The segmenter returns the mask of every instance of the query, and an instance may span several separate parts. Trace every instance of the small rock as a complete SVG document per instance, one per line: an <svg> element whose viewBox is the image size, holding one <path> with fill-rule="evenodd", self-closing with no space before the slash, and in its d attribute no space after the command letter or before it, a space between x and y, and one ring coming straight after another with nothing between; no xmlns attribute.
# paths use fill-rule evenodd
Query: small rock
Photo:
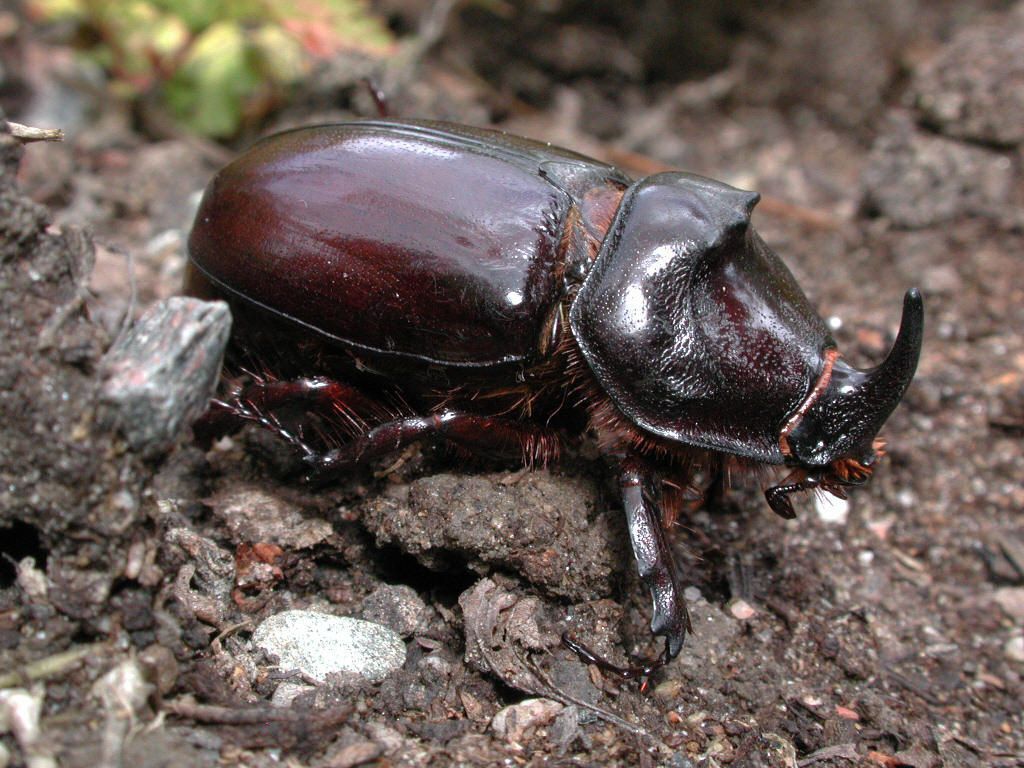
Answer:
<svg viewBox="0 0 1024 768"><path fill-rule="evenodd" d="M929 266L921 275L920 284L922 289L928 296L938 294L953 295L960 290L963 284L963 280L953 265L949 264L937 264Z"/></svg>
<svg viewBox="0 0 1024 768"><path fill-rule="evenodd" d="M703 596L699 588L695 586L689 586L684 589L684 597L690 604L701 600Z"/></svg>
<svg viewBox="0 0 1024 768"><path fill-rule="evenodd" d="M820 520L827 523L842 525L846 523L848 517L850 505L848 501L837 497L829 493L819 493L814 496L815 510Z"/></svg>
<svg viewBox="0 0 1024 768"><path fill-rule="evenodd" d="M391 585L383 584L367 596L362 603L361 615L365 620L374 622L389 628L404 637L412 636L427 616L427 605L411 587L404 585Z"/></svg>
<svg viewBox="0 0 1024 768"><path fill-rule="evenodd" d="M562 704L548 699L540 698L522 700L520 703L503 708L492 719L491 726L496 734L510 742L522 742L528 731L549 723L564 709Z"/></svg>
<svg viewBox="0 0 1024 768"><path fill-rule="evenodd" d="M329 759L325 765L329 768L353 768L377 759L385 752L383 746L373 741L361 741L342 748Z"/></svg>
<svg viewBox="0 0 1024 768"><path fill-rule="evenodd" d="M405 663L406 649L399 635L381 625L357 619L301 610L290 610L268 617L254 632L252 640L254 645L277 657L281 668L296 670L321 683L332 673L356 674L372 682L380 682L391 672L401 667Z"/></svg>
<svg viewBox="0 0 1024 768"><path fill-rule="evenodd" d="M994 594L994 600L1010 618L1014 619L1017 623L1024 622L1024 588L1020 587L1004 587L996 590Z"/></svg>
<svg viewBox="0 0 1024 768"><path fill-rule="evenodd" d="M271 698L271 702L275 707L288 708L297 696L310 691L316 690L314 686L307 685L299 683L285 682L281 682L275 690Z"/></svg>
<svg viewBox="0 0 1024 768"><path fill-rule="evenodd" d="M175 297L158 303L143 314L128 333L115 342L101 362L104 380L100 394L103 409L101 419L106 424L117 427L134 450L154 457L171 446L179 433L203 412L217 382L231 324L230 312L224 302L206 302L191 298Z"/></svg>
<svg viewBox="0 0 1024 768"><path fill-rule="evenodd" d="M668 679L657 685L653 690L653 695L658 698L667 703L674 702L683 690L684 686L683 681L676 679Z"/></svg>
<svg viewBox="0 0 1024 768"><path fill-rule="evenodd" d="M586 665L579 663L579 659L575 658L568 659L555 656L551 658L548 673L557 690L574 700L583 704L597 705L602 694L595 686L590 674L590 668Z"/></svg>
<svg viewBox="0 0 1024 768"><path fill-rule="evenodd" d="M572 705L566 707L556 716L554 724L548 729L551 742L555 745L560 756L568 751L574 740L582 734L580 726L580 710L578 706Z"/></svg>
<svg viewBox="0 0 1024 768"><path fill-rule="evenodd" d="M1007 657L1013 661L1020 662L1024 662L1024 635L1019 635L1009 640L1004 647L1004 651Z"/></svg>
<svg viewBox="0 0 1024 768"><path fill-rule="evenodd" d="M37 568L33 557L25 557L17 563L17 583L28 601L34 603L45 603L47 599L48 585L45 574Z"/></svg>
<svg viewBox="0 0 1024 768"><path fill-rule="evenodd" d="M308 549L322 542L334 532L331 523L322 519L305 517L297 506L257 485L234 485L228 490L218 492L204 501L209 505L214 515L225 524L234 542L271 542L285 549L294 550Z"/></svg>
<svg viewBox="0 0 1024 768"><path fill-rule="evenodd" d="M736 618L740 620L747 620L755 616L757 612L755 608L741 598L737 598L730 603L729 608L731 614Z"/></svg>
<svg viewBox="0 0 1024 768"><path fill-rule="evenodd" d="M161 695L165 696L173 690L177 682L179 670L177 660L170 648L157 644L153 644L144 649L139 655L139 662L143 667Z"/></svg>

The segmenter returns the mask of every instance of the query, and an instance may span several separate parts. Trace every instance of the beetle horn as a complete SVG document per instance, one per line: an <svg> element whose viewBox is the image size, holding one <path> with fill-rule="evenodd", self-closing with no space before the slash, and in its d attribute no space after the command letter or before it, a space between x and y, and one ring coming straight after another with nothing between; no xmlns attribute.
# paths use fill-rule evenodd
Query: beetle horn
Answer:
<svg viewBox="0 0 1024 768"><path fill-rule="evenodd" d="M879 412L884 411L883 420L895 409L914 376L918 362L922 344L924 320L922 296L917 288L908 291L905 296L900 329L895 342L885 361L878 367L866 373L866 379L862 387L862 396L868 405L874 404L874 409Z"/></svg>
<svg viewBox="0 0 1024 768"><path fill-rule="evenodd" d="M866 464L871 464L876 456L871 444L878 431L901 400L915 373L922 344L924 320L923 302L920 291L914 287L905 294L900 330L890 353L881 365L866 371L857 370L840 359L836 360L827 386L787 438L793 454L802 465L823 466L841 457L852 457Z"/></svg>

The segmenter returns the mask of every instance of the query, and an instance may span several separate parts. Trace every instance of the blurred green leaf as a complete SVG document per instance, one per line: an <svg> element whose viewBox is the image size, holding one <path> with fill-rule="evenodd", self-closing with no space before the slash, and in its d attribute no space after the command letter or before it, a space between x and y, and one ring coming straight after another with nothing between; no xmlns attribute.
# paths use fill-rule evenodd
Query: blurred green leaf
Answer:
<svg viewBox="0 0 1024 768"><path fill-rule="evenodd" d="M307 74L317 58L328 58L348 49L380 56L389 52L395 43L385 24L371 14L362 0L26 0L33 16L44 21L75 21L86 33L78 38L93 41L86 53L110 72L112 93L126 99L152 92L160 93L173 114L191 129L220 139L237 132L245 119L257 119L281 99L286 87Z"/></svg>
<svg viewBox="0 0 1024 768"><path fill-rule="evenodd" d="M31 0L26 6L30 16L47 21L63 21L71 19L80 19L87 14L82 0Z"/></svg>
<svg viewBox="0 0 1024 768"><path fill-rule="evenodd" d="M284 85L290 84L308 73L310 68L309 60L298 41L279 26L266 24L253 31L251 35L251 43L258 62L260 72L271 82Z"/></svg>
<svg viewBox="0 0 1024 768"><path fill-rule="evenodd" d="M187 57L164 88L168 104L179 119L193 130L206 135L219 138L233 135L240 125L246 100L261 82L250 61L248 46L240 26L234 22L220 22L212 25L196 38Z"/></svg>

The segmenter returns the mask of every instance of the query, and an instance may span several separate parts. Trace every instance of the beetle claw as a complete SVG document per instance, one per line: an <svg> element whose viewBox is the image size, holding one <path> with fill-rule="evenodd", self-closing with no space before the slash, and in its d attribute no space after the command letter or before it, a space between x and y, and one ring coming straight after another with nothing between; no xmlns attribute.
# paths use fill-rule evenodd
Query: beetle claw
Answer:
<svg viewBox="0 0 1024 768"><path fill-rule="evenodd" d="M603 672L610 674L624 681L641 680L640 688L641 692L646 692L649 682L649 677L669 662L670 645L667 640L665 651L656 658L635 666L624 667L615 664L600 656L583 644L574 639L569 632L565 632L562 636L562 644L575 654L585 663L594 665Z"/></svg>
<svg viewBox="0 0 1024 768"><path fill-rule="evenodd" d="M783 485L774 486L765 491L765 497L771 509L778 515L784 519L788 520L795 519L797 515L789 498L789 494L801 489L800 484L781 484Z"/></svg>

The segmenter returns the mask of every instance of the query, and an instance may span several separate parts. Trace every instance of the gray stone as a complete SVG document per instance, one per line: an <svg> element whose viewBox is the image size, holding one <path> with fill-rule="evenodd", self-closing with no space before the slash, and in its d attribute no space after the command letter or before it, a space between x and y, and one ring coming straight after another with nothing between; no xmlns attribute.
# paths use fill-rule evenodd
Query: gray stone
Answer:
<svg viewBox="0 0 1024 768"><path fill-rule="evenodd" d="M274 706L284 708L290 707L295 698L316 688L312 686L299 683L281 682L275 690L271 698L271 702Z"/></svg>
<svg viewBox="0 0 1024 768"><path fill-rule="evenodd" d="M224 302L207 302L185 297L172 297L148 309L124 336L117 340L101 362L104 381L100 394L102 423L119 429L133 449L146 455L156 455L170 448L179 433L204 411L216 385L231 325L230 312Z"/></svg>
<svg viewBox="0 0 1024 768"><path fill-rule="evenodd" d="M400 636L381 625L357 619L301 610L290 610L268 617L253 634L252 643L277 658L281 669L293 669L318 682L324 682L329 674L340 673L356 674L371 682L379 682L405 663L406 649Z"/></svg>
<svg viewBox="0 0 1024 768"><path fill-rule="evenodd" d="M417 593L409 586L384 584L368 595L363 601L361 614L364 619L384 625L404 637L412 636L422 624L429 618L427 606Z"/></svg>

